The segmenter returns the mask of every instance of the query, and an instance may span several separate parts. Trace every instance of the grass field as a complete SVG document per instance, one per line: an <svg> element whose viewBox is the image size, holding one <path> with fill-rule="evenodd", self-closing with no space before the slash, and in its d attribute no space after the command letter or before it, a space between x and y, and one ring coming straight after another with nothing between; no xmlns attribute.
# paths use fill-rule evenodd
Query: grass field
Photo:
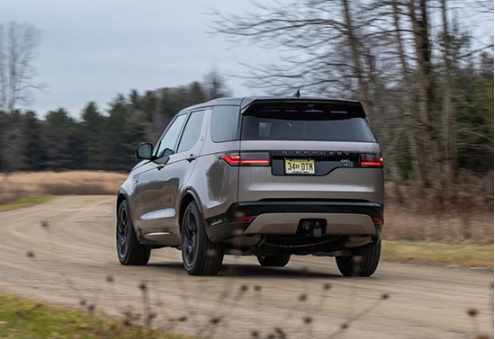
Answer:
<svg viewBox="0 0 495 339"><path fill-rule="evenodd" d="M36 301L9 295L0 292L0 337L21 339L62 338L79 339L94 338L129 339L183 339L192 338L181 335L171 334L134 325L125 320L119 321L102 316L66 307L43 304Z"/></svg>
<svg viewBox="0 0 495 339"><path fill-rule="evenodd" d="M28 196L30 197L26 197L11 201L0 205L0 212L2 212L30 206L46 202L55 198L57 197L55 196Z"/></svg>
<svg viewBox="0 0 495 339"><path fill-rule="evenodd" d="M382 248L382 259L404 262L410 262L424 264L430 264L476 268L484 268L493 269L494 265L494 245L485 245L465 243L447 243L435 242L413 241L388 241L384 240Z"/></svg>
<svg viewBox="0 0 495 339"><path fill-rule="evenodd" d="M127 174L121 173L86 171L69 171L65 172L22 172L14 173L0 177L0 204L17 200L21 198L35 196L62 195L102 195L106 194L113 195L117 193L119 188L126 179Z"/></svg>

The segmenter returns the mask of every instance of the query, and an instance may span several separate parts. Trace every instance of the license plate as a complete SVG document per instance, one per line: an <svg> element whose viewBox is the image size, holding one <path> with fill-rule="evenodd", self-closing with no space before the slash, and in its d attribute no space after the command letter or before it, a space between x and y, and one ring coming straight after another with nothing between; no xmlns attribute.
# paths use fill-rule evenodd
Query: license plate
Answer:
<svg viewBox="0 0 495 339"><path fill-rule="evenodd" d="M315 164L314 160L291 159L285 159L285 173L288 174L315 174Z"/></svg>

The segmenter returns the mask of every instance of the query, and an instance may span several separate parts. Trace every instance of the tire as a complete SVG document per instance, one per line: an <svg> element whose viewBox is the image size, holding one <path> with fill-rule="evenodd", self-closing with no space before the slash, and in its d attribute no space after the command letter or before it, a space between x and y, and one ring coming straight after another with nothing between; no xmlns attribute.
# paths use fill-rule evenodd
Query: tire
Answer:
<svg viewBox="0 0 495 339"><path fill-rule="evenodd" d="M276 255L274 255L258 256L258 262L259 262L261 266L270 267L283 267L287 265L290 260L291 256L291 254L287 252L283 252L283 253Z"/></svg>
<svg viewBox="0 0 495 339"><path fill-rule="evenodd" d="M150 246L140 244L137 239L130 215L126 200L123 200L119 205L117 217L116 240L117 252L119 260L122 265L146 265L149 261L151 250Z"/></svg>
<svg viewBox="0 0 495 339"><path fill-rule="evenodd" d="M218 273L222 265L224 254L224 243L211 243L206 235L203 218L194 200L186 207L181 224L182 250L181 248L184 267L188 274L201 276L206 275L212 276Z"/></svg>
<svg viewBox="0 0 495 339"><path fill-rule="evenodd" d="M380 260L381 246L381 241L377 243L372 243L353 249L353 255L336 257L336 260L339 271L345 276L352 276L369 277L375 272Z"/></svg>

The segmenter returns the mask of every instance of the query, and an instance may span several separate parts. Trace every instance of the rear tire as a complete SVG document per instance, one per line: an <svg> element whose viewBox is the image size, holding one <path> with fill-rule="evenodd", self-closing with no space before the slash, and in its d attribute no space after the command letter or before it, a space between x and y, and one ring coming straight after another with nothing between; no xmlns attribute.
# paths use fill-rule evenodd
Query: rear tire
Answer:
<svg viewBox="0 0 495 339"><path fill-rule="evenodd" d="M126 200L123 200L120 204L118 210L117 218L116 239L117 251L120 263L123 265L146 265L149 261L151 250L150 246L140 244L137 239L132 221L127 204Z"/></svg>
<svg viewBox="0 0 495 339"><path fill-rule="evenodd" d="M290 260L291 256L291 254L287 252L283 252L283 253L276 255L274 255L258 256L258 262L259 262L261 266L268 267L283 267L287 265Z"/></svg>
<svg viewBox="0 0 495 339"><path fill-rule="evenodd" d="M372 243L353 249L353 254L349 256L344 256L336 257L336 260L339 271L345 276L352 276L369 277L375 272L380 259L381 247L381 241L377 243Z"/></svg>
<svg viewBox="0 0 495 339"><path fill-rule="evenodd" d="M195 202L193 200L186 208L181 225L182 249L182 255L184 267L188 274L201 276L206 275L216 275L219 271L222 265L224 254L224 243L211 243L206 234L204 225L203 218Z"/></svg>

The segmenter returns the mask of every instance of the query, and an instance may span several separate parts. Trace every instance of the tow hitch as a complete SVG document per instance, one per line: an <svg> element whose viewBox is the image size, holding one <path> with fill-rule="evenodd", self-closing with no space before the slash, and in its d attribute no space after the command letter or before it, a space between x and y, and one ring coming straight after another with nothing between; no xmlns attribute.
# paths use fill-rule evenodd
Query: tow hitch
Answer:
<svg viewBox="0 0 495 339"><path fill-rule="evenodd" d="M307 236L314 237L321 237L326 233L326 229L327 223L325 219L301 219L298 225L298 228L296 233L303 234Z"/></svg>

